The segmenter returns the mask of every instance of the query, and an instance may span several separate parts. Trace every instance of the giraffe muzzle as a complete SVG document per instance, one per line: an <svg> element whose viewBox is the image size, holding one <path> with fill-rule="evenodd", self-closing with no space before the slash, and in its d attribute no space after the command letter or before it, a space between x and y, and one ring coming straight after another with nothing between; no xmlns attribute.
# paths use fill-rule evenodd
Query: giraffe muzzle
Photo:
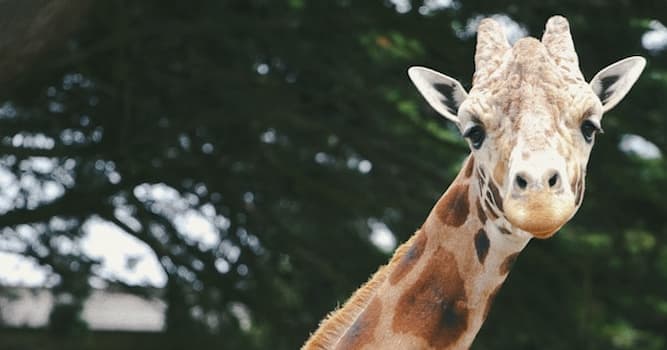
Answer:
<svg viewBox="0 0 667 350"><path fill-rule="evenodd" d="M569 221L576 211L572 194L566 191L562 191L558 193L548 190L539 190L533 191L529 190L518 196L508 196L504 202L505 214L508 221L513 225L521 229L530 233L537 238L549 238L559 230L565 223Z"/></svg>

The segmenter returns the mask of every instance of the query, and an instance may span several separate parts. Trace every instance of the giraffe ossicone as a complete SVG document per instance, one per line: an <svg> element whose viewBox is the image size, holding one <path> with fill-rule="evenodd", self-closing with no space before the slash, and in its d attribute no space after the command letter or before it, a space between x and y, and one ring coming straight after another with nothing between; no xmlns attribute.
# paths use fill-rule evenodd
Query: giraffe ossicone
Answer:
<svg viewBox="0 0 667 350"><path fill-rule="evenodd" d="M329 315L306 343L302 349L467 349L471 345L514 261L531 238L549 238L573 216L583 201L586 168L596 133L601 131L602 114L616 105L628 93L646 65L642 57L630 57L604 68L587 83L581 72L567 20L559 15L548 20L542 39L522 38L511 47L500 25L489 18L481 21L478 29L473 87L467 92L457 80L428 68L413 67L407 72L420 93L436 111L455 123L470 145L471 153L459 174L435 206L420 229L405 243L398 248L388 265L382 267L338 310Z"/></svg>

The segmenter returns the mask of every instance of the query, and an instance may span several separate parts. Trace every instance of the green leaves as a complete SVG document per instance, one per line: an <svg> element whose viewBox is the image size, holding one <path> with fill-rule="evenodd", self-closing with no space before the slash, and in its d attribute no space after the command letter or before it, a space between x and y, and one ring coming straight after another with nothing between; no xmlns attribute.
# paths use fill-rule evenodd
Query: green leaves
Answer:
<svg viewBox="0 0 667 350"><path fill-rule="evenodd" d="M425 52L419 41L415 39L406 37L404 34L396 31L389 31L384 33L380 33L372 30L370 33L364 34L360 37L360 42L366 50L369 57L378 63L381 63L388 60L401 60L406 61L411 60L415 61Z"/></svg>
<svg viewBox="0 0 667 350"><path fill-rule="evenodd" d="M644 254L648 253L654 249L656 244L656 239L652 233L638 230L629 230L624 233L625 242L625 246L628 252L634 255Z"/></svg>

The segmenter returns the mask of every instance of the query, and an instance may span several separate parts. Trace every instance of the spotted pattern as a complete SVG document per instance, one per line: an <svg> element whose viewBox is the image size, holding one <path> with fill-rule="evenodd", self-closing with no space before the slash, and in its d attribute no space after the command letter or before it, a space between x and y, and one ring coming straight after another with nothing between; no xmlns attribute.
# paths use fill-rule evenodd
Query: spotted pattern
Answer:
<svg viewBox="0 0 667 350"><path fill-rule="evenodd" d="M474 158L471 156L469 160L467 161L464 173L465 178L470 178L473 172L474 168Z"/></svg>
<svg viewBox="0 0 667 350"><path fill-rule="evenodd" d="M398 283L414 266L422 255L425 249L428 238L424 231L420 230L417 234L414 242L400 260L399 260L391 274L389 280L391 285Z"/></svg>
<svg viewBox="0 0 667 350"><path fill-rule="evenodd" d="M487 209L487 212L494 220L499 218L499 216L495 211L493 206L487 198L484 202L485 205Z"/></svg>
<svg viewBox="0 0 667 350"><path fill-rule="evenodd" d="M454 227L458 227L464 224L469 214L468 185L464 184L465 185L458 185L450 189L440 202L438 204L436 208L436 214L440 217L444 224Z"/></svg>
<svg viewBox="0 0 667 350"><path fill-rule="evenodd" d="M495 300L496 297L500 290L501 290L502 284L500 284L490 293L488 299L487 298L487 303L484 310L483 316L483 320L486 320L490 311L492 305Z"/></svg>
<svg viewBox="0 0 667 350"><path fill-rule="evenodd" d="M467 307L464 282L459 273L454 254L441 247L434 252L426 267L413 285L403 293L399 299L392 322L392 328L394 332L411 334L428 342L429 346L440 349L456 343L466 331L468 324L469 311Z"/></svg>
<svg viewBox="0 0 667 350"><path fill-rule="evenodd" d="M480 174L479 173L477 178L479 186L480 194L481 192L484 188L484 180Z"/></svg>
<svg viewBox="0 0 667 350"><path fill-rule="evenodd" d="M489 181L488 186L491 193L493 197L493 201L500 212L503 212L503 200L496 185L495 185L493 181Z"/></svg>
<svg viewBox="0 0 667 350"><path fill-rule="evenodd" d="M490 243L489 239L484 229L480 229L475 236L474 241L476 251L478 259L481 264L484 264L485 259L489 251Z"/></svg>
<svg viewBox="0 0 667 350"><path fill-rule="evenodd" d="M486 223L487 217L483 209L480 201L479 198L478 198L476 202L476 210L478 218L481 224L483 225Z"/></svg>
<svg viewBox="0 0 667 350"><path fill-rule="evenodd" d="M504 227L500 226L498 228L501 233L507 235L511 235L511 231L510 231Z"/></svg>
<svg viewBox="0 0 667 350"><path fill-rule="evenodd" d="M504 275L508 274L515 262L518 257L519 253L518 252L507 256L501 265L500 264L499 271L500 275Z"/></svg>
<svg viewBox="0 0 667 350"><path fill-rule="evenodd" d="M374 331L379 321L382 309L382 302L376 297L375 297L347 331L335 348L340 350L355 349L360 349L367 344L371 343L374 339Z"/></svg>
<svg viewBox="0 0 667 350"><path fill-rule="evenodd" d="M493 200L493 198L490 190L487 190L486 193L486 201L491 204L491 203L495 202Z"/></svg>

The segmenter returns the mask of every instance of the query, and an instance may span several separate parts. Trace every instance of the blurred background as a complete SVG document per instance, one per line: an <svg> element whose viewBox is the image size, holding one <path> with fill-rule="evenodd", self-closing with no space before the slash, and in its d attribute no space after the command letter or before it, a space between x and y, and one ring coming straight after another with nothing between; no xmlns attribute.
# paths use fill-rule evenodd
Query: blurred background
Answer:
<svg viewBox="0 0 667 350"><path fill-rule="evenodd" d="M667 1L598 0L594 1L365 0L269 0L164 1L6 0L0 2L0 334L2 349L296 349L316 327L322 317L341 303L391 255L393 249L415 231L459 169L469 150L456 129L427 106L406 77L410 65L424 65L453 76L470 89L477 22L491 15L504 25L512 41L527 35L541 37L546 19L555 13L568 16L585 78L621 58L634 55L646 56L649 66L625 100L602 120L605 134L598 138L589 164L587 194L578 215L552 240L531 242L519 259L472 349L664 349L667 345L667 175Z"/></svg>

